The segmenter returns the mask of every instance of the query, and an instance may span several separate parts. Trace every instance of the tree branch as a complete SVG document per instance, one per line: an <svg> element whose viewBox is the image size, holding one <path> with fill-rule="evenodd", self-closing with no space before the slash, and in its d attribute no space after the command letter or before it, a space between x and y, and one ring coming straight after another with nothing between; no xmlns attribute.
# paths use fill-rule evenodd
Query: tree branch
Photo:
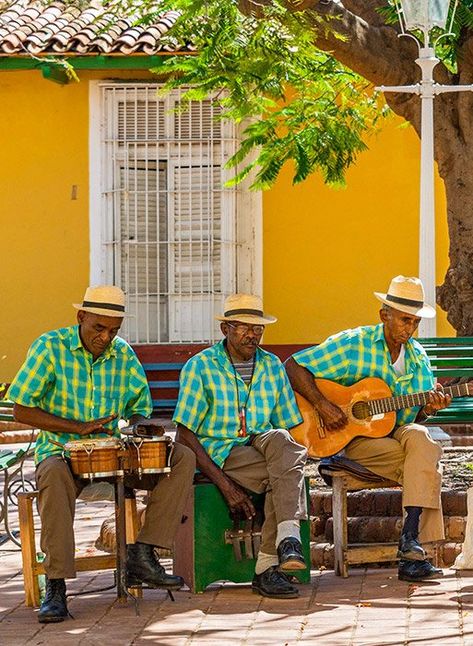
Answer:
<svg viewBox="0 0 473 646"><path fill-rule="evenodd" d="M378 9L386 5L385 0L343 0L343 5L347 10L368 22L374 26L380 26L384 24L383 18L377 10Z"/></svg>

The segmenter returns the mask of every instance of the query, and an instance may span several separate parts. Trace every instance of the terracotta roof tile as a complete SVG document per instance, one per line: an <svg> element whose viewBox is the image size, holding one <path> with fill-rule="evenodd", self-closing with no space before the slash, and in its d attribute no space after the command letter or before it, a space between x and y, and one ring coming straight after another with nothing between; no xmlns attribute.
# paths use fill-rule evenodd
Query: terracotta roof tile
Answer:
<svg viewBox="0 0 473 646"><path fill-rule="evenodd" d="M53 2L48 6L27 0L13 1L2 11L2 0L0 0L0 56L51 54L121 54L126 55L137 53L152 55L162 51L173 51L181 49L168 33L177 20L179 14L175 11L169 11L161 15L151 24L137 24L138 15L115 16L95 2L82 9L65 5L61 2Z"/></svg>

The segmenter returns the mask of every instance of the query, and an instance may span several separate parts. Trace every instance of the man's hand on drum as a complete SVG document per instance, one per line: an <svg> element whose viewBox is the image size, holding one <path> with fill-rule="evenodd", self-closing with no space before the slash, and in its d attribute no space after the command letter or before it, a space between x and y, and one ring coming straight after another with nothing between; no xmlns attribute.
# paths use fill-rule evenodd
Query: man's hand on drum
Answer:
<svg viewBox="0 0 473 646"><path fill-rule="evenodd" d="M83 422L78 424L78 428L74 431L81 436L87 436L92 434L101 433L105 433L109 435L113 435L114 431L113 429L107 429L104 425L116 419L117 415L110 415L108 416L87 422Z"/></svg>
<svg viewBox="0 0 473 646"><path fill-rule="evenodd" d="M255 509L251 499L241 487L230 478L227 475L224 482L219 487L232 514L239 514L249 519L253 518L255 515Z"/></svg>

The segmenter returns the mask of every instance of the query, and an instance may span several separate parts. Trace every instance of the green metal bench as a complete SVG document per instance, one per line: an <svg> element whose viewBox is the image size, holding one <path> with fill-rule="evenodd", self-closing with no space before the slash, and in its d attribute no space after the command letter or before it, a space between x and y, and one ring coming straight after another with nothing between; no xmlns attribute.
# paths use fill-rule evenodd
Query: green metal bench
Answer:
<svg viewBox="0 0 473 646"><path fill-rule="evenodd" d="M438 338L422 338L418 340L425 349L433 367L434 373L441 383L448 384L451 379L473 380L473 337L440 337ZM464 424L473 423L473 397L454 398L449 407L440 411L430 420L430 424Z"/></svg>

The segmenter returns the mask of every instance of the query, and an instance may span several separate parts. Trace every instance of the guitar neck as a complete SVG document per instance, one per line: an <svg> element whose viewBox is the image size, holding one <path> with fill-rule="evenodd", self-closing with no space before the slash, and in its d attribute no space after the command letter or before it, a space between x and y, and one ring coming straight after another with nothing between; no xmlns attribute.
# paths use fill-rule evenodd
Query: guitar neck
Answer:
<svg viewBox="0 0 473 646"><path fill-rule="evenodd" d="M370 408L373 414L385 413L413 407L423 406L429 402L430 391L416 393L403 395L373 400L370 401ZM456 397L463 397L469 395L468 384L464 383L443 388L444 393Z"/></svg>

